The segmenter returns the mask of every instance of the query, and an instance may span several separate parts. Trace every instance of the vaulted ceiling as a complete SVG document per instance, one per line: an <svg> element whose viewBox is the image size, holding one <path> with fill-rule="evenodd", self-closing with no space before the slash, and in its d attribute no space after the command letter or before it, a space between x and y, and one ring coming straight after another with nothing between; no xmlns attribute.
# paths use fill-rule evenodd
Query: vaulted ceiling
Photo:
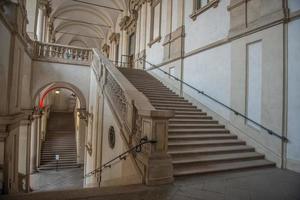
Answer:
<svg viewBox="0 0 300 200"><path fill-rule="evenodd" d="M127 0L50 0L50 4L52 9L50 16L50 22L53 22L53 33L55 37L55 42L60 44L73 45L85 47L96 47L98 48L102 46L110 33L115 31L117 24L118 19L120 19L126 10L127 6Z"/></svg>

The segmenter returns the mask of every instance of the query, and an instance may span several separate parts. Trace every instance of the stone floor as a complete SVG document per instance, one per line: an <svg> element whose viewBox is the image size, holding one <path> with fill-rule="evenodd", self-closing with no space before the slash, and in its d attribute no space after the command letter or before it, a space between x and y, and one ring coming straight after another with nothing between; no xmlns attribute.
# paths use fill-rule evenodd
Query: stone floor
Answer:
<svg viewBox="0 0 300 200"><path fill-rule="evenodd" d="M286 170L282 170L275 168L271 168L267 169L255 170L249 171L231 172L207 175L203 176L189 176L178 178L176 180L173 184L154 187L150 187L139 185L124 187L107 188L99 189L96 188L65 191L47 192L39 192L21 196L1 196L5 199L23 199L21 200L38 199L48 200L53 199L61 199L92 200L175 200L300 200L300 174Z"/></svg>
<svg viewBox="0 0 300 200"><path fill-rule="evenodd" d="M31 188L33 192L42 191L56 190L67 189L75 189L82 188L83 186L83 169L81 168L70 168L72 169L67 169L49 170L40 170L40 172L31 175Z"/></svg>

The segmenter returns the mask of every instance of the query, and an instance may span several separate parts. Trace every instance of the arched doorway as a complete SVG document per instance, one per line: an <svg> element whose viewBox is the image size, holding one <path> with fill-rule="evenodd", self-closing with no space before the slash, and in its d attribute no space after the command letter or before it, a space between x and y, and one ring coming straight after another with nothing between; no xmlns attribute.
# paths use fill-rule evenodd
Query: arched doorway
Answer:
<svg viewBox="0 0 300 200"><path fill-rule="evenodd" d="M83 173L86 124L85 119L86 99L81 91L75 86L69 83L61 82L55 82L40 88L34 96L34 113L31 127L31 144L30 167L32 174L30 178L30 185L32 190L39 191L82 188L84 183L82 179Z"/></svg>

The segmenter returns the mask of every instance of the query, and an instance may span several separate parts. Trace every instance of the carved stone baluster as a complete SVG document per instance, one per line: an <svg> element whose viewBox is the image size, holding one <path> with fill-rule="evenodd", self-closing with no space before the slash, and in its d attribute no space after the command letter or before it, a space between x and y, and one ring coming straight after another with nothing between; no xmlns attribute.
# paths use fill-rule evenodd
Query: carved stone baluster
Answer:
<svg viewBox="0 0 300 200"><path fill-rule="evenodd" d="M77 60L80 61L82 60L81 57L82 50L80 49L78 49L77 52Z"/></svg>
<svg viewBox="0 0 300 200"><path fill-rule="evenodd" d="M59 56L63 59L65 59L66 55L64 54L66 54L65 49L64 47L59 47L61 48L60 53L61 55Z"/></svg>
<svg viewBox="0 0 300 200"><path fill-rule="evenodd" d="M88 51L86 49L84 52L84 61L88 61Z"/></svg>
<svg viewBox="0 0 300 200"><path fill-rule="evenodd" d="M78 58L78 49L74 49L74 55L73 60L76 60L77 62Z"/></svg>
<svg viewBox="0 0 300 200"><path fill-rule="evenodd" d="M48 58L52 57L51 54L51 49L52 45L47 45L47 54L46 54Z"/></svg>
<svg viewBox="0 0 300 200"><path fill-rule="evenodd" d="M56 45L53 49L53 57L56 58L58 57L58 47Z"/></svg>
<svg viewBox="0 0 300 200"><path fill-rule="evenodd" d="M46 56L47 52L47 46L43 44L43 57L46 57L47 55Z"/></svg>

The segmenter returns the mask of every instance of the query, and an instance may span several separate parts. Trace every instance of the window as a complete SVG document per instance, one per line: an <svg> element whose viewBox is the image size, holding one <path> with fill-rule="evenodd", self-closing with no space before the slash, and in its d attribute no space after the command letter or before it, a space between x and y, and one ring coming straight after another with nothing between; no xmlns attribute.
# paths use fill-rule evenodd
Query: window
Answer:
<svg viewBox="0 0 300 200"><path fill-rule="evenodd" d="M212 7L216 8L219 2L219 0L194 0L193 3L193 12L190 16L194 21L197 17L199 15L207 10Z"/></svg>
<svg viewBox="0 0 300 200"><path fill-rule="evenodd" d="M151 10L151 16L150 35L150 39L149 46L150 46L155 43L155 42L160 41L161 37L160 35L161 33L161 0L155 0L157 1L153 2Z"/></svg>

